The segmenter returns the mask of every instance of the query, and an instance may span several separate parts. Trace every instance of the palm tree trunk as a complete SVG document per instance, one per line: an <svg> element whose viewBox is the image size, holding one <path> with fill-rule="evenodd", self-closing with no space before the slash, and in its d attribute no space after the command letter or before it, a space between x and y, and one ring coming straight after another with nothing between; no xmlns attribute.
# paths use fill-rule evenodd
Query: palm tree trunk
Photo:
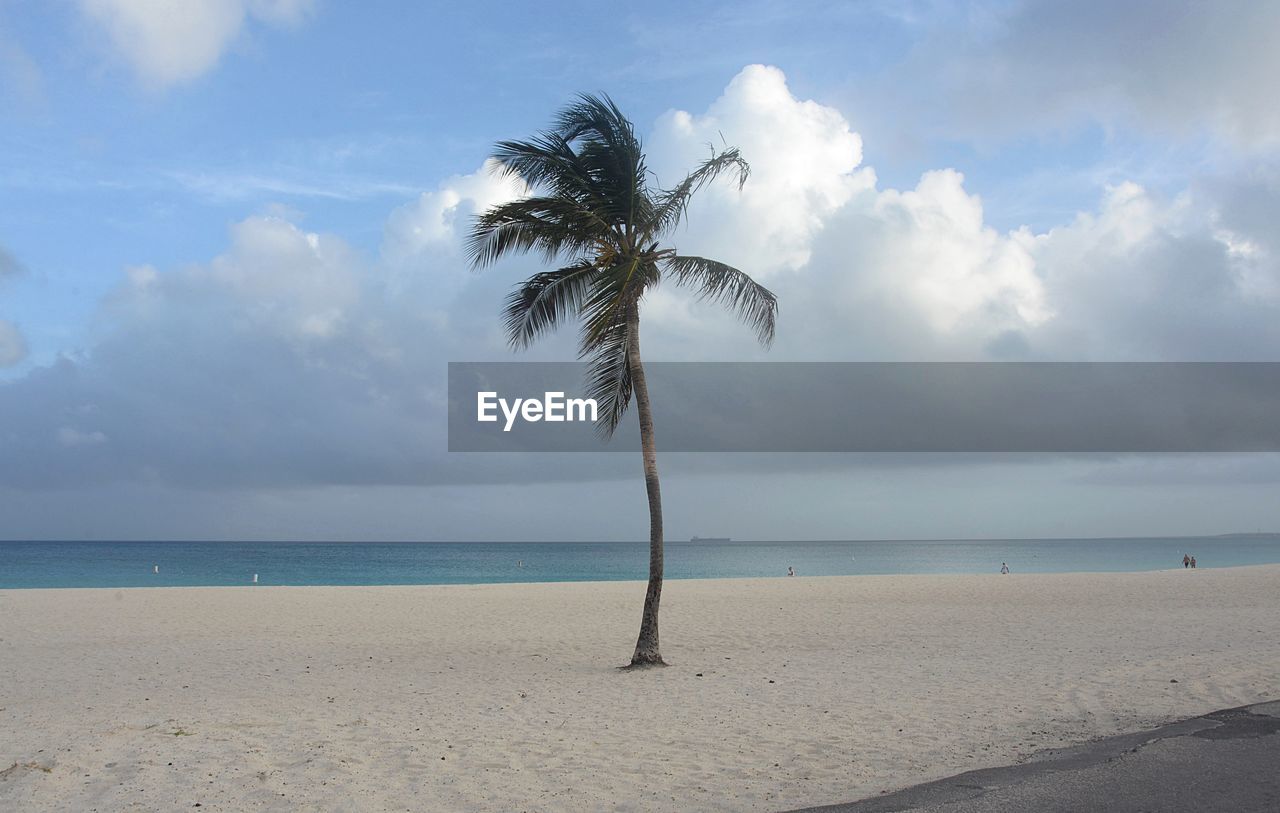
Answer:
<svg viewBox="0 0 1280 813"><path fill-rule="evenodd" d="M663 525L660 489L651 406L639 346L639 315L638 302L628 306L627 317L628 340L627 359L632 388L635 395L640 428L644 474L650 515L650 546L649 577L638 641L631 662L631 666L665 665L660 653L658 618L664 572Z"/></svg>

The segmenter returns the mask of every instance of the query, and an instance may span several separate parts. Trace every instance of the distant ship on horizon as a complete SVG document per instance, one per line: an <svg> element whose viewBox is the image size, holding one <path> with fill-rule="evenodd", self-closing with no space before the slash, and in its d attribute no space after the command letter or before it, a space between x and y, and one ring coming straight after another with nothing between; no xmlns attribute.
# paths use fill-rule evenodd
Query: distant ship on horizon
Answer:
<svg viewBox="0 0 1280 813"><path fill-rule="evenodd" d="M702 537L694 535L696 536L691 537L690 542L726 542L733 541L728 537Z"/></svg>

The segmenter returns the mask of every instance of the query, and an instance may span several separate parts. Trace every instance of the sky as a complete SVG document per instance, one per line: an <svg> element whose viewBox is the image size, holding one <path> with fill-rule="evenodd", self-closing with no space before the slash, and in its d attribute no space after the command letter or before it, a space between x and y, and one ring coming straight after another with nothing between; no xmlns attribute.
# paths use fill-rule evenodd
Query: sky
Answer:
<svg viewBox="0 0 1280 813"><path fill-rule="evenodd" d="M644 302L645 356L671 361L1280 361L1280 49L1280 1L1077 0L652 3L633 10L577 2L437 4L341 3L336 0L0 0L0 539L644 540L648 530L640 461L630 454L451 454L446 451L445 388L448 361L572 360L571 330L513 357L501 336L501 301L514 283L540 268L538 257L510 259L479 275L468 270L461 241L473 214L522 193L485 164L495 141L532 135L579 92L608 92L636 124L659 182L674 183L716 144L736 144L753 168L745 188L720 183L701 192L674 244L739 266L779 295L778 341L767 352L730 316L662 287ZM1195 534L1280 529L1280 455L998 456L671 453L660 456L668 538L711 535L750 539L946 538Z"/></svg>

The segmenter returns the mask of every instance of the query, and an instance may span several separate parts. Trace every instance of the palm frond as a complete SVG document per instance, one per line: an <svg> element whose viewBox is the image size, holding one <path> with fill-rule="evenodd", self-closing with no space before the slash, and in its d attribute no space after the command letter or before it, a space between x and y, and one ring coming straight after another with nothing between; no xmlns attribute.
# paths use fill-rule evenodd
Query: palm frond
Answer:
<svg viewBox="0 0 1280 813"><path fill-rule="evenodd" d="M648 172L642 147L631 124L609 97L585 94L559 113L552 128L528 140L499 142L492 156L503 174L517 177L527 185L545 195L575 201L582 209L593 211L599 219L611 227L620 245L626 245L639 224L648 221L654 208L647 182Z"/></svg>
<svg viewBox="0 0 1280 813"><path fill-rule="evenodd" d="M598 272L594 278L591 293L582 306L583 326L583 348L589 347L594 341L596 334L605 332L620 314L625 314L627 304L639 302L646 290L660 282L661 276L655 264L635 258L629 260L624 259Z"/></svg>
<svg viewBox="0 0 1280 813"><path fill-rule="evenodd" d="M778 305L775 295L743 272L724 263L696 256L674 256L667 259L665 265L668 276L677 284L694 289L701 299L726 306L755 331L760 342L767 347L773 342Z"/></svg>
<svg viewBox="0 0 1280 813"><path fill-rule="evenodd" d="M581 163L590 173L596 188L608 203L613 222L623 223L624 235L633 233L653 207L647 183L648 174L642 143L635 133L633 125L607 95L580 94L576 103L562 110L556 121L555 134L575 146Z"/></svg>
<svg viewBox="0 0 1280 813"><path fill-rule="evenodd" d="M553 132L569 142L580 140L603 142L624 150L632 144L638 145L633 125L607 94L595 94L583 93L578 95L576 102L563 108L556 116Z"/></svg>
<svg viewBox="0 0 1280 813"><path fill-rule="evenodd" d="M541 133L526 141L516 140L499 141L490 157L499 165L501 174L519 178L529 187L534 188L553 180L571 166L571 151L564 140L552 134Z"/></svg>
<svg viewBox="0 0 1280 813"><path fill-rule="evenodd" d="M741 156L738 148L730 148L717 154L713 148L711 158L705 161L682 181L670 190L665 190L655 198L655 206L652 218L653 228L652 233L656 236L666 232L679 223L684 216L692 195L725 172L737 170L739 190L745 185L750 173L750 166Z"/></svg>
<svg viewBox="0 0 1280 813"><path fill-rule="evenodd" d="M611 436L628 408L631 396L631 379L626 354L631 338L627 325L627 310L638 302L646 289L657 281L658 270L653 265L633 261L620 263L594 273L590 290L581 306L582 325L579 356L588 361L587 381L589 397L594 397L601 408L597 429L603 438Z"/></svg>
<svg viewBox="0 0 1280 813"><path fill-rule="evenodd" d="M632 398L632 383L627 355L629 335L624 314L618 316L616 320L608 323L603 330L598 332L590 347L583 347L582 357L587 361L586 385L587 397L594 399L599 407L596 430L603 439L611 437L624 416Z"/></svg>
<svg viewBox="0 0 1280 813"><path fill-rule="evenodd" d="M551 194L579 202L584 205L599 206L606 202L598 189L589 167L585 165L570 143L556 133L542 133L527 141L503 141L498 143L491 157L497 162L501 174L518 178L531 189L541 189Z"/></svg>
<svg viewBox="0 0 1280 813"><path fill-rule="evenodd" d="M475 218L466 249L472 268L480 268L491 264L507 253L514 252L538 251L550 262L561 256L579 254L608 237L609 227L590 209L579 206L574 201L556 197L528 197L494 207Z"/></svg>
<svg viewBox="0 0 1280 813"><path fill-rule="evenodd" d="M589 261L584 261L552 271L538 273L523 282L509 294L504 308L503 319L509 342L513 349L524 349L542 334L552 331L565 319L577 317L583 301L589 291L595 266Z"/></svg>

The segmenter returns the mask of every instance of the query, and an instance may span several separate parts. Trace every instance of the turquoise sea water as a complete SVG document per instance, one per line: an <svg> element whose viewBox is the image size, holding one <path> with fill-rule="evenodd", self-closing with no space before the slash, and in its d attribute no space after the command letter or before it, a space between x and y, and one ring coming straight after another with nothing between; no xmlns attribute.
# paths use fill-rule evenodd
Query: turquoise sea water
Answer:
<svg viewBox="0 0 1280 813"><path fill-rule="evenodd" d="M247 585L257 573L261 585L345 585L446 584L617 580L645 579L647 571L647 543L322 543L304 542L8 541L0 543L0 588ZM1200 568L1280 563L1279 535L1260 538L1151 538L959 541L669 542L666 549L667 578L781 577L791 565L800 576L920 573L995 573L1005 561L1013 572L1138 571L1180 567L1184 552L1196 555Z"/></svg>

